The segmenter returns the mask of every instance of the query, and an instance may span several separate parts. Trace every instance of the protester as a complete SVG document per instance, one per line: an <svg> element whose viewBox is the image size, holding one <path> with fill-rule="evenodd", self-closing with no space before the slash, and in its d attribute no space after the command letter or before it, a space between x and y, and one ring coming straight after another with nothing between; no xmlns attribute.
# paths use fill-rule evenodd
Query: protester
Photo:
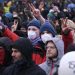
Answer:
<svg viewBox="0 0 75 75"><path fill-rule="evenodd" d="M65 22L64 26L65 24L65 27L62 27L62 31L61 35L62 33L62 38L64 42L65 50L65 54L67 51L67 47L71 44L75 42L75 37L74 39L75 35L75 26L74 22L68 19L66 19L63 23Z"/></svg>
<svg viewBox="0 0 75 75"><path fill-rule="evenodd" d="M45 55L45 50L43 44L43 43L40 37L40 28L41 24L39 20L33 19L28 25L28 37L31 41L35 49L33 52L33 54L32 58L36 64L40 64L45 61L45 57L46 53Z"/></svg>
<svg viewBox="0 0 75 75"><path fill-rule="evenodd" d="M12 42L9 38L5 37L1 37L0 40L0 75L2 75L2 73L6 67L10 65L12 60L11 55L11 48Z"/></svg>
<svg viewBox="0 0 75 75"><path fill-rule="evenodd" d="M26 37L27 38L28 37L27 32L27 26L29 22L23 22L21 25L20 30L15 29L17 30L13 32L15 33L19 36L22 37Z"/></svg>
<svg viewBox="0 0 75 75"><path fill-rule="evenodd" d="M31 43L28 39L24 38L20 38L14 42L12 46L12 55L11 53L13 60L13 64L11 66L7 67L3 73L3 75L8 75L6 74L11 75L42 75L40 74L45 75L47 74L39 67L39 66L34 64L32 60L32 57L33 47ZM35 71L34 72L34 70L35 70Z"/></svg>
<svg viewBox="0 0 75 75"><path fill-rule="evenodd" d="M56 31L52 25L52 24L49 23L49 21L46 21L40 28L40 32L41 38L44 44L45 43L47 43L45 42L49 40L54 37L55 37L56 33Z"/></svg>
<svg viewBox="0 0 75 75"><path fill-rule="evenodd" d="M48 75L58 75L57 72L58 74L58 69L60 60L64 54L64 44L62 40L58 38L52 38L52 39L47 41L45 46L46 50L46 61L43 63L39 65L46 73Z"/></svg>

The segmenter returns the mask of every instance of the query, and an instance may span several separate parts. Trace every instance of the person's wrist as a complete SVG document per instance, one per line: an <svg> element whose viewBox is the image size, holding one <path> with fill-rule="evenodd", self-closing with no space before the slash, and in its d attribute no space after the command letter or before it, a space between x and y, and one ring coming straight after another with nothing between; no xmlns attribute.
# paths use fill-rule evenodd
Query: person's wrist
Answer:
<svg viewBox="0 0 75 75"><path fill-rule="evenodd" d="M41 22L42 24L46 21L45 20L42 16L41 13L38 18Z"/></svg>
<svg viewBox="0 0 75 75"><path fill-rule="evenodd" d="M36 18L40 19L42 17L41 14Z"/></svg>

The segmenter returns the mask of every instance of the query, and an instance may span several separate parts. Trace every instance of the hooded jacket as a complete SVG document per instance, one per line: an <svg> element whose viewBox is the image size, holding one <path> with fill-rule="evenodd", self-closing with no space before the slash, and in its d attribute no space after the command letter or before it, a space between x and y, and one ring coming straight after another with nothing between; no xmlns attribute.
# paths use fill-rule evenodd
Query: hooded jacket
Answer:
<svg viewBox="0 0 75 75"><path fill-rule="evenodd" d="M5 68L11 64L11 48L12 42L9 38L5 37L1 37L0 40L0 47L3 47L4 49L4 55L3 57L1 51L0 54L1 52L0 56L1 54L0 58L5 59L2 61L1 59L0 62L3 64L0 64L0 75L1 75L1 74Z"/></svg>
<svg viewBox="0 0 75 75"><path fill-rule="evenodd" d="M24 38L20 38L14 42L12 46L12 48L18 49L18 51L20 51L23 57L23 59L17 61L13 64L11 66L7 67L3 73L3 75L46 75L46 73L38 66L34 64L31 57L32 57L33 47L31 43L28 39Z"/></svg>
<svg viewBox="0 0 75 75"><path fill-rule="evenodd" d="M57 75L57 71L59 66L59 63L61 58L64 54L64 44L62 40L58 38L54 38L52 39L51 39L55 45L57 49L58 53L57 57L52 60L48 59L45 59L47 60L43 63L39 65L46 73L48 75Z"/></svg>

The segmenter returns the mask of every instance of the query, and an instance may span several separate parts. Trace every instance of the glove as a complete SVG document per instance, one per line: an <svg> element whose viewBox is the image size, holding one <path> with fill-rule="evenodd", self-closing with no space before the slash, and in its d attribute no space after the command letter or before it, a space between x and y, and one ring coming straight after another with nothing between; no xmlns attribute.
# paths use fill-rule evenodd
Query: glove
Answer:
<svg viewBox="0 0 75 75"><path fill-rule="evenodd" d="M4 25L1 21L0 24L0 32L4 32L7 27L8 26Z"/></svg>

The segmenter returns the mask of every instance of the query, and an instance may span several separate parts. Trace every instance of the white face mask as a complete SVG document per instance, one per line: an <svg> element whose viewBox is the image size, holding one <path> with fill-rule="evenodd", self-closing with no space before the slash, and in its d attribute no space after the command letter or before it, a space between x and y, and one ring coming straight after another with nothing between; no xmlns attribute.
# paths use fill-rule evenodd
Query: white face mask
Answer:
<svg viewBox="0 0 75 75"><path fill-rule="evenodd" d="M36 38L36 32L32 31L28 31L28 38L32 40Z"/></svg>
<svg viewBox="0 0 75 75"><path fill-rule="evenodd" d="M46 34L41 35L41 38L44 43L45 43L52 38L52 35L50 34L44 33Z"/></svg>

